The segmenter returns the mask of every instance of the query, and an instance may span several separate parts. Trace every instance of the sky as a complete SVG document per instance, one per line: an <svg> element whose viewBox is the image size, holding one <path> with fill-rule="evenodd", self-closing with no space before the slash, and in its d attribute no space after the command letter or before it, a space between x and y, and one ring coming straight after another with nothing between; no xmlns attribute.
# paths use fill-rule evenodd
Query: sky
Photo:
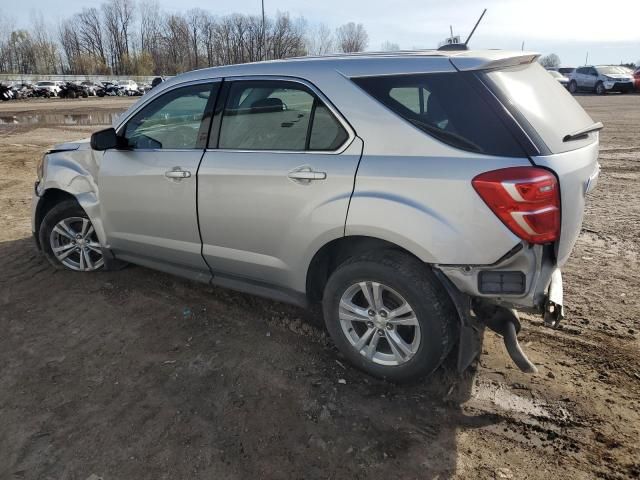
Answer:
<svg viewBox="0 0 640 480"><path fill-rule="evenodd" d="M582 65L588 60L588 64L601 64L640 61L640 0L616 0L609 9L605 0L371 0L265 0L266 15L273 15L278 11L287 11L294 17L303 16L311 27L322 22L333 28L351 21L364 24L370 38L368 50L379 50L385 41L396 43L403 49L434 48L449 34L449 26L464 39L483 10L487 7L487 13L470 43L472 48L495 48L520 50L524 41L525 50L539 52L543 54L556 53L566 67ZM64 0L58 3L47 0L23 0L13 4L10 14L19 24L28 25L32 12L41 12L47 21L54 23L86 7L99 5L101 0ZM161 7L168 12L185 11L190 8L199 7L218 15L231 13L260 14L261 0L236 0L232 1L206 0L159 0Z"/></svg>

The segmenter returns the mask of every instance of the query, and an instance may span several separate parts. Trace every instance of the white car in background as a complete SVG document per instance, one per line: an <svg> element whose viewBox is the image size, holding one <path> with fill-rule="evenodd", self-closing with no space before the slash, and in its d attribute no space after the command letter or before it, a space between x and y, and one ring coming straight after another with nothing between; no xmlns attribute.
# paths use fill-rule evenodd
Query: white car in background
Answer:
<svg viewBox="0 0 640 480"><path fill-rule="evenodd" d="M129 79L129 80L118 81L117 84L126 95L137 95L139 94L138 89L138 84L134 81Z"/></svg>
<svg viewBox="0 0 640 480"><path fill-rule="evenodd" d="M42 91L45 90L49 92L51 96L58 96L60 90L58 82L50 81L39 81L34 85L34 89Z"/></svg>

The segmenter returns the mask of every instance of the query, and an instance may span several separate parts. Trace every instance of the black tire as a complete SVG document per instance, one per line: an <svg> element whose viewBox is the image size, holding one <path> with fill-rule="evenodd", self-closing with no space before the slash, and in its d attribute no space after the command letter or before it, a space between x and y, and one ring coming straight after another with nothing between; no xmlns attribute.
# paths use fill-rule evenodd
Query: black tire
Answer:
<svg viewBox="0 0 640 480"><path fill-rule="evenodd" d="M568 88L569 92L573 94L577 93L578 89L577 84L577 82L573 80L569 82Z"/></svg>
<svg viewBox="0 0 640 480"><path fill-rule="evenodd" d="M415 380L430 374L440 366L455 344L459 319L448 293L427 266L415 258L394 250L381 250L349 259L339 266L329 279L325 287L323 299L323 312L326 326L337 347L354 366L374 376L395 382L406 382ZM367 358L353 346L343 329L339 316L341 299L355 284L366 281L377 282L397 292L412 308L420 328L420 339L414 354L404 363L397 365L382 365ZM377 332L386 340L382 345L377 340L378 348L392 347L385 335L384 327ZM372 328L363 323L365 329Z"/></svg>
<svg viewBox="0 0 640 480"><path fill-rule="evenodd" d="M604 87L603 82L600 81L596 83L595 89L595 93L598 95L602 95L606 94L606 90Z"/></svg>
<svg viewBox="0 0 640 480"><path fill-rule="evenodd" d="M75 99L76 97L77 96L75 91L71 90L70 90L67 95L67 97L71 99Z"/></svg>
<svg viewBox="0 0 640 480"><path fill-rule="evenodd" d="M74 200L66 200L56 205L47 212L40 225L38 233L38 238L42 251L47 259L56 269L63 270L70 270L75 271L75 269L65 266L54 254L51 243L51 235L55 226L62 220L74 217L84 218L90 221L88 216L81 206ZM100 265L96 270L102 269L103 265Z"/></svg>

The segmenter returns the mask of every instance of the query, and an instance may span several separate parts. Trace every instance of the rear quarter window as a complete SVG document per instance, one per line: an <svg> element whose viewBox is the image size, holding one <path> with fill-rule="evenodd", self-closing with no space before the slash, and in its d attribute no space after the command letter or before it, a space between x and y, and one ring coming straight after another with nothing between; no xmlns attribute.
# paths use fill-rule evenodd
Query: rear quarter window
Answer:
<svg viewBox="0 0 640 480"><path fill-rule="evenodd" d="M480 94L467 74L455 73L425 74L353 78L353 81L375 99L405 120L424 132L447 144L460 149L495 156L520 157L526 156L524 150L515 139L500 117Z"/></svg>

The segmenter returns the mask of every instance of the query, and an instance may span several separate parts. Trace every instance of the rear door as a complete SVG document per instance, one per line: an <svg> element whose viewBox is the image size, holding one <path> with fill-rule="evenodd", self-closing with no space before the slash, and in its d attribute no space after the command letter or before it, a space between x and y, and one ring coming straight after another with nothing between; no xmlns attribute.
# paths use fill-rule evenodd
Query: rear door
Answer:
<svg viewBox="0 0 640 480"><path fill-rule="evenodd" d="M598 127L577 101L536 63L533 64L493 71L486 74L489 83L531 138L535 138L541 151L539 155L531 157L534 163L552 170L558 178L560 183L562 216L560 240L557 245L557 259L560 266L565 263L580 232L584 210L586 194L595 187L599 173L598 154L599 139Z"/></svg>
<svg viewBox="0 0 640 480"><path fill-rule="evenodd" d="M101 213L109 246L119 258L173 273L201 280L210 278L208 268L202 257L196 206L197 170L204 152L213 108L219 83L207 80L177 86L163 93L134 114L118 131L129 148L109 150L104 153L99 174Z"/></svg>
<svg viewBox="0 0 640 480"><path fill-rule="evenodd" d="M292 78L254 77L225 81L220 105L216 109L210 144L203 159L198 176L198 205L204 256L216 277L238 277L303 292L307 265L314 253L325 243L344 234L344 225L357 167L362 150L362 143L328 100L312 84Z"/></svg>

